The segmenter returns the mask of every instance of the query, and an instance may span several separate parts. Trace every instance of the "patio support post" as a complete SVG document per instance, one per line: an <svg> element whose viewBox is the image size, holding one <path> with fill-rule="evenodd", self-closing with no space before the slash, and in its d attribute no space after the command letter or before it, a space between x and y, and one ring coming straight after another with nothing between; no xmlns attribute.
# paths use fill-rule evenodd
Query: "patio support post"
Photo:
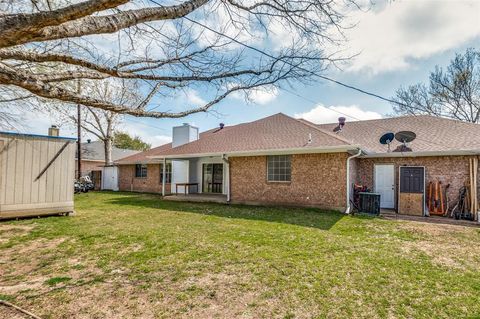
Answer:
<svg viewBox="0 0 480 319"><path fill-rule="evenodd" d="M222 156L222 160L226 163L227 169L226 180L227 178L227 190L226 188L227 194L227 202L230 202L230 162L226 154L223 154Z"/></svg>
<svg viewBox="0 0 480 319"><path fill-rule="evenodd" d="M162 196L165 196L166 177L166 158L163 158L162 173Z"/></svg>

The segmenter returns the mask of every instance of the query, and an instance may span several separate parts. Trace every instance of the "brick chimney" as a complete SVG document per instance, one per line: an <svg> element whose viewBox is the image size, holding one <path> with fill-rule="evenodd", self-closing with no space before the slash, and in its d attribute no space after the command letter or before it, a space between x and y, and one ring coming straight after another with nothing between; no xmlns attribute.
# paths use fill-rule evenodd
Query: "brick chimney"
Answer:
<svg viewBox="0 0 480 319"><path fill-rule="evenodd" d="M51 136L58 137L59 135L59 129L56 125L52 125L48 130L48 135Z"/></svg>

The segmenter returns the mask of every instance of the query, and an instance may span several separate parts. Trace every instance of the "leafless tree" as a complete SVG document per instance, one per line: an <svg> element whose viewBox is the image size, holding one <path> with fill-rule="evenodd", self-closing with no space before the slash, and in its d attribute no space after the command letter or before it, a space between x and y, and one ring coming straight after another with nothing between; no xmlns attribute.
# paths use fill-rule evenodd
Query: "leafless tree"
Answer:
<svg viewBox="0 0 480 319"><path fill-rule="evenodd" d="M132 0L3 0L0 5L0 86L18 89L20 99L38 97L70 103L77 103L93 108L130 115L160 118L176 118L199 112L205 112L232 93L267 86L276 86L293 81L309 82L315 74L320 74L330 65L342 59L332 50L326 51L325 47L334 47L343 41L344 16L348 10L357 9L355 0L334 1L330 0L254 0L246 2L233 0ZM101 81L109 78L120 79L142 87L143 103L122 105L106 98L99 98L77 93L72 84L77 80ZM185 105L180 109L170 101L184 89L202 89L209 101L202 105ZM264 49L274 36L281 33L290 36L283 40L280 47L271 50L266 54L244 47L253 43ZM102 49L103 39L117 37L117 46L106 51Z"/></svg>
<svg viewBox="0 0 480 319"><path fill-rule="evenodd" d="M394 98L399 103L393 105L395 112L402 114L427 114L451 118L474 123L480 123L480 52L473 49L467 49L464 54L457 54L446 69L437 66L433 72L431 72L428 85L421 83L398 89Z"/></svg>
<svg viewBox="0 0 480 319"><path fill-rule="evenodd" d="M80 124L83 131L94 136L104 144L105 161L105 165L112 165L112 148L114 141L115 132L123 120L124 115L106 110L81 105L81 113ZM107 79L102 81L80 80L77 82L78 89L82 94L99 99L106 100L121 106L142 103L146 103L146 100L140 101L141 97L138 88L131 83L121 80ZM78 123L77 109L63 103L49 103L47 102L40 105L36 108L46 112L60 123L76 128Z"/></svg>

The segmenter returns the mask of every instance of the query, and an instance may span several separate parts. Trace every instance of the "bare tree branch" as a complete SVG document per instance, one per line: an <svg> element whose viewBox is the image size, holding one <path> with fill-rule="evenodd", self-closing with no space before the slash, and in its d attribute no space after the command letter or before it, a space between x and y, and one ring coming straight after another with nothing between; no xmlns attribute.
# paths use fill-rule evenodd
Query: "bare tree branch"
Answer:
<svg viewBox="0 0 480 319"><path fill-rule="evenodd" d="M452 118L463 121L475 123L479 123L480 119L480 52L473 49L469 49L463 54L457 54L445 71L441 68L437 66L430 76L429 86L421 84L412 85L406 88L401 88L396 91L396 95L394 99L400 103L393 106L396 112L402 114L427 114Z"/></svg>
<svg viewBox="0 0 480 319"><path fill-rule="evenodd" d="M17 14L8 16L9 21L2 26L0 24L0 34L6 29L8 35L0 37L0 47L9 47L30 42L60 39L96 34L104 34L113 33L126 28L145 22L174 19L182 17L192 12L196 9L208 2L208 0L190 0L178 5L125 11L110 15L102 16L88 16L75 20L75 17L61 20L68 21L61 24L57 25L43 27L41 22L38 29L36 24L31 25L25 15ZM15 26L14 29L29 29L27 33L22 33L20 37L14 32L8 33L11 25ZM67 7L65 10L69 13L74 16L76 11ZM112 6L116 6L117 0L110 0L103 4L106 5L113 2ZM95 5L91 5L90 8L97 9Z"/></svg>

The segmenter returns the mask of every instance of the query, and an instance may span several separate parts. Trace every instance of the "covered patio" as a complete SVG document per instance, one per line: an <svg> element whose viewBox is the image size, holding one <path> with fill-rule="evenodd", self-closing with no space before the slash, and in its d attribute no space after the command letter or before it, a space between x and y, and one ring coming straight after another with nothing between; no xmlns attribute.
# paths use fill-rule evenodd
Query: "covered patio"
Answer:
<svg viewBox="0 0 480 319"><path fill-rule="evenodd" d="M178 193L180 194L173 194L164 196L164 199L170 201L177 201L194 202L217 203L224 203L224 204L228 203L227 199L227 195L222 194L204 193L198 193L184 194Z"/></svg>
<svg viewBox="0 0 480 319"><path fill-rule="evenodd" d="M226 156L211 155L209 156L188 157L176 156L159 156L151 158L161 163L160 178L162 185L162 190L168 190L166 183L170 185L170 192L162 191L162 195L168 200L206 202L228 202L229 198L229 162Z"/></svg>

